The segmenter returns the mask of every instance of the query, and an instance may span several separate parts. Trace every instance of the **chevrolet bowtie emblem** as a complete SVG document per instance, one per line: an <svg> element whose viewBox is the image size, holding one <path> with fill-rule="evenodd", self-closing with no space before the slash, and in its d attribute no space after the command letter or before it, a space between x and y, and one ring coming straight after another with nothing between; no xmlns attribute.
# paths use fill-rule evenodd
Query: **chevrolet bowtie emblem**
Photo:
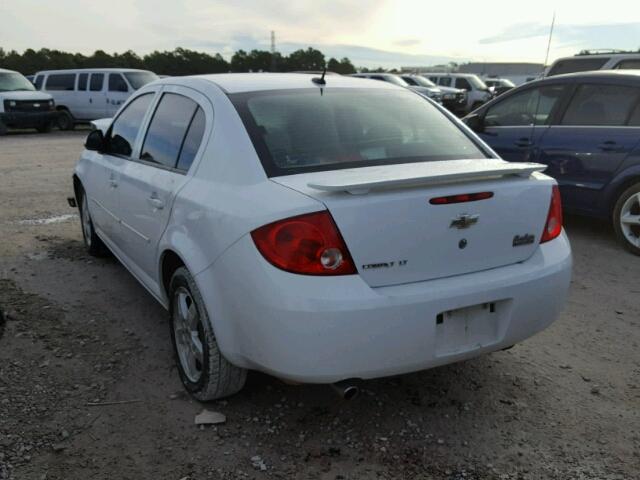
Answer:
<svg viewBox="0 0 640 480"><path fill-rule="evenodd" d="M479 222L479 215L462 214L451 220L450 228L466 229L475 224Z"/></svg>

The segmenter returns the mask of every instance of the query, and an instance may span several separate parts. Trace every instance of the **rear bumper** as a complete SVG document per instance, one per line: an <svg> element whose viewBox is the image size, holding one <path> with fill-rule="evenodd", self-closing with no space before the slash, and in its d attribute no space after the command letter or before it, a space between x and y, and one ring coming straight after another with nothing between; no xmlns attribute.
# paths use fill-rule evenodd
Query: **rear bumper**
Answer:
<svg viewBox="0 0 640 480"><path fill-rule="evenodd" d="M197 275L196 280L202 292L222 353L233 363L242 367L264 371L279 377L302 382L327 383L349 378L373 378L416 371L462 360L510 346L527 338L552 324L565 303L570 282L572 260L568 239L564 234L541 246L531 258L519 264L453 277L381 288L370 288L358 275L326 278L294 275L279 270L267 263L259 254L248 235L237 242L211 267ZM439 323L438 314L491 302L497 305L495 316L482 318L465 326L456 313L454 323L449 324L445 313L443 323ZM465 338L466 327L475 332L473 338Z"/></svg>
<svg viewBox="0 0 640 480"><path fill-rule="evenodd" d="M47 124L47 123L51 122L57 118L58 113L55 111L31 112L6 112L0 113L0 120L9 127L18 128L32 128Z"/></svg>

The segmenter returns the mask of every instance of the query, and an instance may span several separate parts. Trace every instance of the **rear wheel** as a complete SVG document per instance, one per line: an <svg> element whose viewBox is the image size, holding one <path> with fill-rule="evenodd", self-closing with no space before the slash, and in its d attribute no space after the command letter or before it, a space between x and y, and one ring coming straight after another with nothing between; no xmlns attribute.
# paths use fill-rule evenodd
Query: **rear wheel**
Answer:
<svg viewBox="0 0 640 480"><path fill-rule="evenodd" d="M68 110L64 109L58 112L57 123L57 127L61 130L72 130L75 126L74 118Z"/></svg>
<svg viewBox="0 0 640 480"><path fill-rule="evenodd" d="M0 136L4 135L6 134L8 129L7 128L5 124L0 120Z"/></svg>
<svg viewBox="0 0 640 480"><path fill-rule="evenodd" d="M185 267L179 267L173 275L170 284L170 329L177 366L183 385L199 401L209 401L232 395L241 390L245 384L247 371L231 364L225 359L220 351L201 295L191 275Z"/></svg>
<svg viewBox="0 0 640 480"><path fill-rule="evenodd" d="M621 244L629 251L640 256L640 182L625 190L620 196L614 208L613 215L613 224L616 235Z"/></svg>
<svg viewBox="0 0 640 480"><path fill-rule="evenodd" d="M84 242L87 252L92 256L101 257L108 254L108 250L100 238L99 238L94 229L88 206L88 201L87 196L83 190L82 192L79 207L82 230Z"/></svg>

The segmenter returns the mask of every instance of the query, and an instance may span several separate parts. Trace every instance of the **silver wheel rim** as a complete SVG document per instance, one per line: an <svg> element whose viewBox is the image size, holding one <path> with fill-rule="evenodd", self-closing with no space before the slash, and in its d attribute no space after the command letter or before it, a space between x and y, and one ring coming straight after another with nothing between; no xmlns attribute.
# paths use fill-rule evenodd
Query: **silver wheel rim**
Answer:
<svg viewBox="0 0 640 480"><path fill-rule="evenodd" d="M619 219L622 232L629 243L638 248L640 248L640 193L635 193L626 200L621 210Z"/></svg>
<svg viewBox="0 0 640 480"><path fill-rule="evenodd" d="M176 348L179 360L183 371L187 378L193 383L197 383L202 376L203 362L203 331L197 307L189 291L183 287L178 287L174 294L173 325Z"/></svg>
<svg viewBox="0 0 640 480"><path fill-rule="evenodd" d="M87 246L91 246L91 238L92 228L90 216L88 208L88 203L86 194L83 195L81 216L81 220L84 237Z"/></svg>

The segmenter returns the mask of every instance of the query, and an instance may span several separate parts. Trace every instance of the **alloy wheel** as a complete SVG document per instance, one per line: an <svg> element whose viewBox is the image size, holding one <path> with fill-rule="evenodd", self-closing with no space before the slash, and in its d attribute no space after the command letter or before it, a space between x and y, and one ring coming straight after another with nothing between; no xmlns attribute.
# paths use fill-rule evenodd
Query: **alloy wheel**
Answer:
<svg viewBox="0 0 640 480"><path fill-rule="evenodd" d="M83 195L81 213L81 222L85 241L88 247L92 246L91 245L92 231L92 225L88 207L87 194Z"/></svg>
<svg viewBox="0 0 640 480"><path fill-rule="evenodd" d="M640 193L635 193L626 200L620 212L619 220L621 229L627 241L637 248L640 248Z"/></svg>
<svg viewBox="0 0 640 480"><path fill-rule="evenodd" d="M176 349L183 372L190 382L197 383L203 374L204 356L203 339L204 335L197 307L190 292L184 287L179 287L174 294L173 325Z"/></svg>

